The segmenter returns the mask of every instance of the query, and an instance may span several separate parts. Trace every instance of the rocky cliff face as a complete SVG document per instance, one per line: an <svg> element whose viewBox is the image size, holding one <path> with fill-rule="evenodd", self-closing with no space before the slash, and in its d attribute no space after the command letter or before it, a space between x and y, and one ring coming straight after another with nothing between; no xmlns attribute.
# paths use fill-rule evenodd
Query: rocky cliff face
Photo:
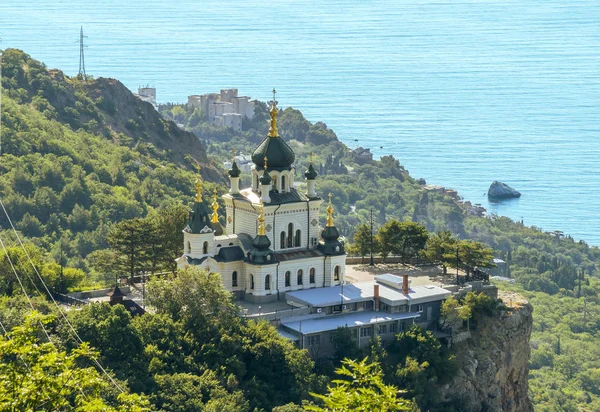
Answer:
<svg viewBox="0 0 600 412"><path fill-rule="evenodd" d="M471 329L469 337L454 345L455 351L460 368L453 381L441 388L444 399L460 406L462 411L494 411L527 412L534 410L528 395L528 362L530 351L529 341L532 329L532 305L515 296L509 297L505 296L503 300L509 307L493 318L478 314L474 320L475 327Z"/></svg>

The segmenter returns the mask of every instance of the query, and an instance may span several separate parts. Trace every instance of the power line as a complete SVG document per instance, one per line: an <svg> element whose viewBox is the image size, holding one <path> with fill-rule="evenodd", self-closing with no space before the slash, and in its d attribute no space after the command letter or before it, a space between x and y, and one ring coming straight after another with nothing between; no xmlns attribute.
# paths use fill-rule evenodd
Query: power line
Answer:
<svg viewBox="0 0 600 412"><path fill-rule="evenodd" d="M71 323L68 319L64 311L56 301L47 286L36 267L29 253L25 247L8 213L2 200L0 198L0 204L16 237L18 242L25 253L38 278L62 317L69 327L72 334L81 345L83 341L80 337ZM91 358L94 363L108 378L113 385L122 393L124 393L124 391L113 378L102 366L96 357ZM24 287L23 290L25 292Z"/></svg>

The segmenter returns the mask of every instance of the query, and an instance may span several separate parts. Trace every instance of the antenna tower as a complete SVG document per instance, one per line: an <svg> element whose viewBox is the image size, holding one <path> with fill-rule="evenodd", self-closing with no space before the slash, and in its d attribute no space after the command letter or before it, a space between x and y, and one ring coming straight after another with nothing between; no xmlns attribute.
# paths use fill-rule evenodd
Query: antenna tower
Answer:
<svg viewBox="0 0 600 412"><path fill-rule="evenodd" d="M86 82L87 81L87 77L85 67L84 48L88 46L84 46L84 38L86 38L89 36L84 36L83 32L83 28L81 25L80 34L80 40L79 38L80 50L79 71L78 76L79 78L83 78Z"/></svg>

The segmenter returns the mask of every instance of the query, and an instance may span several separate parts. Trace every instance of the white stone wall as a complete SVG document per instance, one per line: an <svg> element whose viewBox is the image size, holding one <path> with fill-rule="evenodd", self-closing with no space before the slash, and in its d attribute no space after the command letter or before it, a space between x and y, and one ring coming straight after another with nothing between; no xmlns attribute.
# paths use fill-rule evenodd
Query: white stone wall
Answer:
<svg viewBox="0 0 600 412"><path fill-rule="evenodd" d="M193 258L197 259L202 258L206 254L203 254L203 245L205 241L208 242L208 252L206 255L213 256L215 253L214 233L199 234L195 234L184 232L184 254L188 255ZM191 245L191 251L189 250Z"/></svg>

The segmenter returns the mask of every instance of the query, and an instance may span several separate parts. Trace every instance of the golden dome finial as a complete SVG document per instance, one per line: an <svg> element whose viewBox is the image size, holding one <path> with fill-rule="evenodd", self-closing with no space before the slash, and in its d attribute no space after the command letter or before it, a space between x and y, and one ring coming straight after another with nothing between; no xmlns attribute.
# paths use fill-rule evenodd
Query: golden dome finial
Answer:
<svg viewBox="0 0 600 412"><path fill-rule="evenodd" d="M265 233L265 228L264 221L265 223L264 212L264 206L262 200L260 202L260 212L258 217L258 221L259 225L258 228L258 235L263 236L267 233Z"/></svg>
<svg viewBox="0 0 600 412"><path fill-rule="evenodd" d="M217 192L216 188L214 188L213 197L213 201L211 205L213 212L211 216L211 222L214 223L219 223L218 209L219 207L217 200Z"/></svg>
<svg viewBox="0 0 600 412"><path fill-rule="evenodd" d="M266 172L267 169L267 163L268 159L266 155L264 158L264 168Z"/></svg>
<svg viewBox="0 0 600 412"><path fill-rule="evenodd" d="M236 161L236 152L235 148L232 148L232 163Z"/></svg>
<svg viewBox="0 0 600 412"><path fill-rule="evenodd" d="M277 117L278 113L276 97L276 91L277 90L273 89L273 99L271 102L270 117L271 115L270 126L268 136L274 138L279 136L277 128Z"/></svg>
<svg viewBox="0 0 600 412"><path fill-rule="evenodd" d="M199 203L203 202L202 201L202 197L201 193L202 189L202 178L200 172L200 166L201 165L197 164L197 177L195 181L196 192L195 201Z"/></svg>
<svg viewBox="0 0 600 412"><path fill-rule="evenodd" d="M333 218L333 214L334 210L332 204L332 195L330 192L328 196L329 200L329 201L327 209L326 208L327 214L327 222L326 226L329 227L333 227L334 225Z"/></svg>
<svg viewBox="0 0 600 412"><path fill-rule="evenodd" d="M313 153L314 152L310 151L310 154L309 161L311 165L313 162Z"/></svg>

